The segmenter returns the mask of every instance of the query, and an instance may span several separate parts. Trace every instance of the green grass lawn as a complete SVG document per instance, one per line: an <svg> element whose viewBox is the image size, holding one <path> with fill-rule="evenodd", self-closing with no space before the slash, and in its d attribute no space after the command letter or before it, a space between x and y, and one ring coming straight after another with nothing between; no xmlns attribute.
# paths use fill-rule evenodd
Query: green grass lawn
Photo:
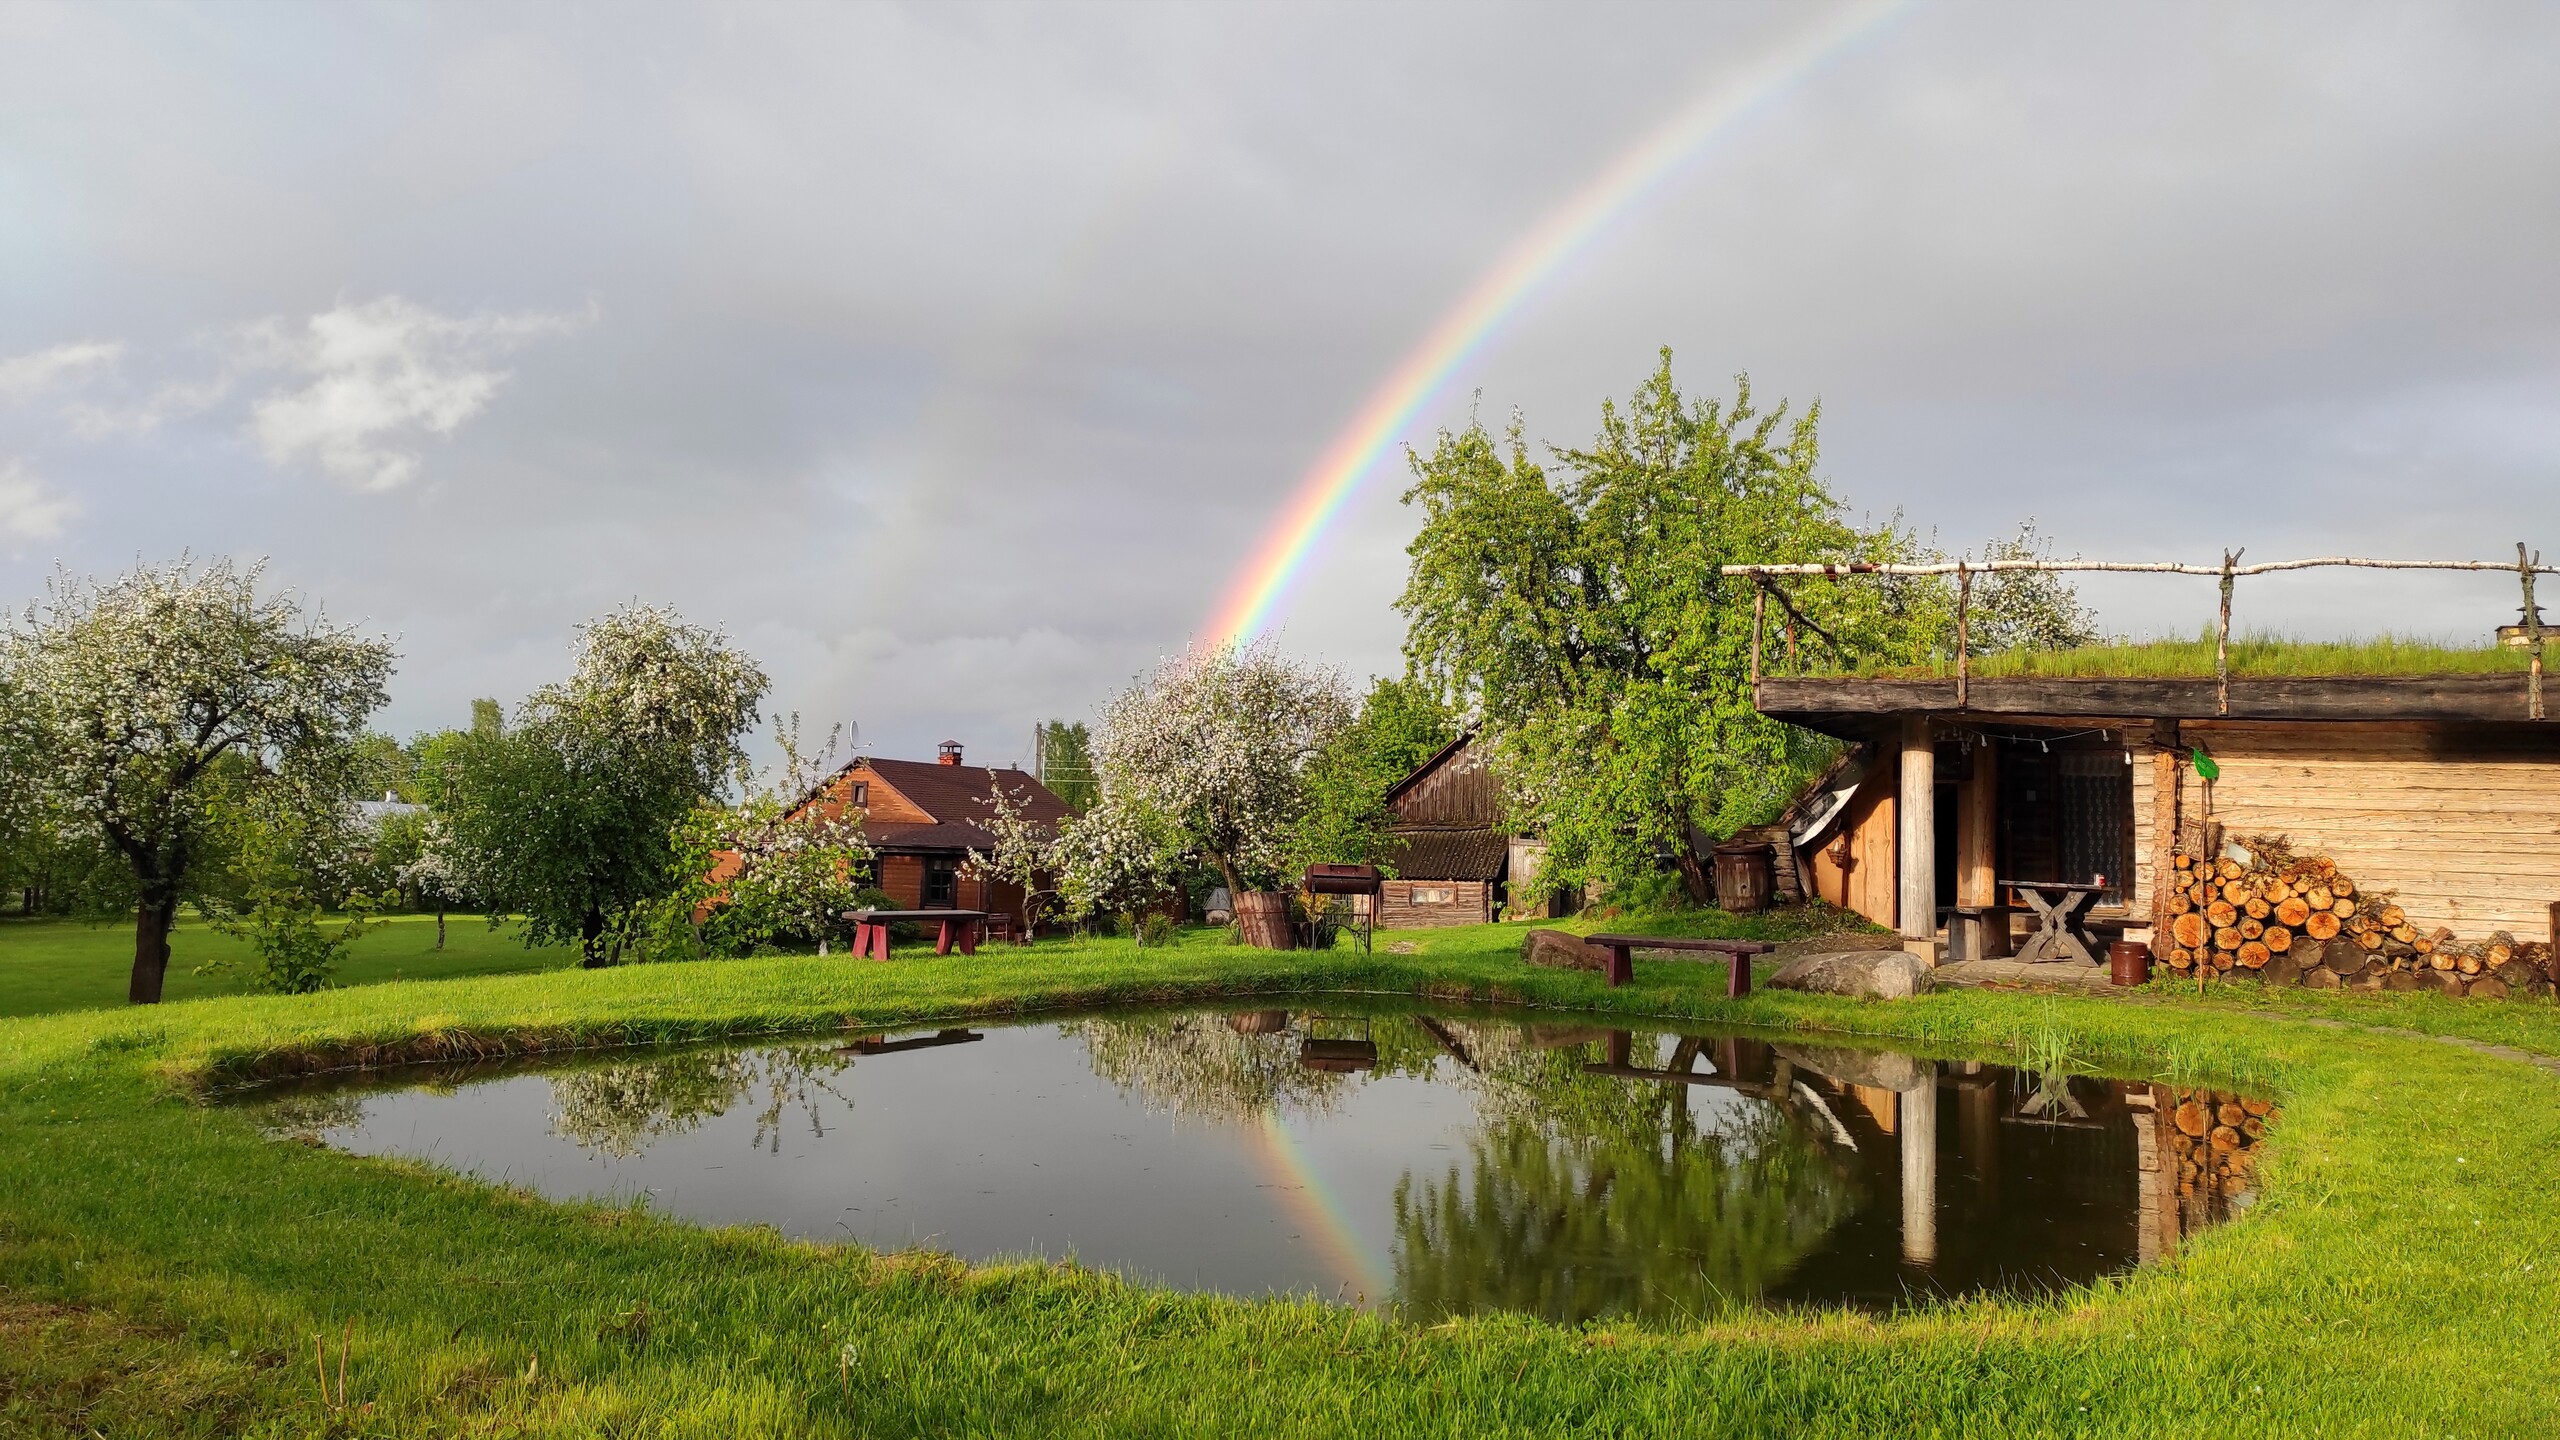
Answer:
<svg viewBox="0 0 2560 1440"><path fill-rule="evenodd" d="M71 920L0 920L0 1017L124 1005L132 966L134 930L131 920L99 925ZM393 916L355 942L339 977L343 985L364 985L399 979L435 979L549 969L576 964L567 947L527 948L517 922L492 931L482 916L448 915L445 949L436 950L436 921L432 915ZM247 964L206 975L193 974L194 968L215 960L247 961L246 944L198 921L182 922L172 937L172 960L164 985L164 999L174 1001L249 992Z"/></svg>
<svg viewBox="0 0 2560 1440"><path fill-rule="evenodd" d="M1885 1005L1765 992L1726 1002L1718 967L1644 958L1630 988L1519 964L1517 925L1390 936L1414 952L1263 954L1203 933L1144 952L1126 941L1060 942L882 964L797 958L384 983L301 997L241 997L0 1021L0 1433L36 1435L1509 1435L2386 1436L2559 1434L2560 1075L2372 1026L2467 1034L2560 1055L2560 1012L2545 1004L2254 991L2197 1003L2163 987L2137 1003L1971 991ZM1988 1058L2061 1036L2077 1061L2129 1073L2241 1083L2283 1103L2258 1203L2244 1219L2192 1239L2172 1262L2048 1300L1969 1300L1894 1316L1765 1314L1668 1331L1486 1318L1423 1328L1305 1301L1252 1301L1151 1290L1064 1266L986 1267L691 1226L623 1206L554 1203L407 1161L365 1159L261 1136L250 1116L195 1100L202 1085L344 1061L675 1040L1105 1003L1319 990L1385 992L1823 1031Z"/></svg>

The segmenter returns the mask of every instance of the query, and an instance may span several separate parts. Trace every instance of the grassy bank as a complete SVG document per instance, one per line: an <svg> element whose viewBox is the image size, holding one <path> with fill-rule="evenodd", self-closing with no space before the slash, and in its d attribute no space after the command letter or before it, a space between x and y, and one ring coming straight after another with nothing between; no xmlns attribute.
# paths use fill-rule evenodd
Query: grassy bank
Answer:
<svg viewBox="0 0 2560 1440"><path fill-rule="evenodd" d="M0 1017L124 1005L132 965L134 933L130 920L110 924L54 919L0 921ZM401 979L437 979L551 969L575 964L575 955L565 947L527 949L514 922L493 931L481 915L449 915L444 948L439 951L433 915L397 915L355 941L339 979L345 985L366 985ZM248 993L250 953L245 943L194 920L182 922L172 936L173 959L165 981L165 998L172 1001ZM194 968L215 961L231 961L229 969L201 975Z"/></svg>
<svg viewBox="0 0 2560 1440"><path fill-rule="evenodd" d="M238 998L0 1023L0 1426L31 1434L308 1434L1581 1433L1715 1435L2370 1435L2552 1433L2560 1424L2549 1313L2559 1302L2560 1076L2432 1042L2300 1023L2317 1018L2471 1033L2560 1054L2560 1020L2548 1006L2467 1004L2426 996L2248 997L2199 1005L1951 993L1893 1006L1765 994L1726 1003L1715 968L1644 958L1631 988L1519 965L1516 927L1412 935L1414 954L1265 955L1198 936L1163 950L1105 941L873 964L795 959L384 984L301 998ZM1422 1329L1315 1305L1173 1294L1043 1265L986 1269L684 1226L629 1209L553 1203L402 1162L365 1160L260 1137L247 1116L190 1101L202 1081L344 1059L703 1037L1071 1004L1308 989L1389 991L1889 1036L1944 1053L1989 1053L2058 1029L2081 1060L2159 1075L2215 1075L2275 1094L2286 1107L2256 1210L2155 1269L2047 1302L1971 1302L1896 1317L1756 1318L1668 1333L1484 1319ZM327 1337L327 1393L314 1377L314 1337ZM342 1345L348 1404L334 1399Z"/></svg>

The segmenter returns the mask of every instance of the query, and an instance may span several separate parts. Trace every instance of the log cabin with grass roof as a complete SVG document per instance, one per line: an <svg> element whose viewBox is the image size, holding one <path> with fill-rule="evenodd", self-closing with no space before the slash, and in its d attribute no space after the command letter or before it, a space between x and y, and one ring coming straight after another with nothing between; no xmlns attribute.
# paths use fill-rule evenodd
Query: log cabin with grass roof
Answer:
<svg viewBox="0 0 2560 1440"><path fill-rule="evenodd" d="M2147 945L2155 965L2176 976L2493 997L2551 993L2560 923L2560 733L2542 703L2541 626L2527 579L2527 610L2489 646L2453 648L2403 641L2327 644L2229 637L2227 597L2221 631L2197 640L2014 652L1919 668L1860 673L1753 676L1759 712L1848 742L1843 758L1803 793L1786 820L1810 892L1895 930L1931 960L1998 958L2015 943L2020 881L2091 885L2090 934Z"/></svg>

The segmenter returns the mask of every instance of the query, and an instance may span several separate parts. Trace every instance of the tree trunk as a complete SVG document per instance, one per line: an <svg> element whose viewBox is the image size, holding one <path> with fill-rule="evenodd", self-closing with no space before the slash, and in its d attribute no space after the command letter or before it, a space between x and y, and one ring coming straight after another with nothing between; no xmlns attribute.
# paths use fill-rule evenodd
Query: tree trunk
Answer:
<svg viewBox="0 0 2560 1440"><path fill-rule="evenodd" d="M1703 907L1714 904L1712 886L1709 877L1695 850L1694 842L1685 837L1678 852L1678 866L1686 893L1693 904Z"/></svg>
<svg viewBox="0 0 2560 1440"><path fill-rule="evenodd" d="M604 927L604 918L600 910L590 909L581 918L582 968L606 968L607 962L601 951L601 943Z"/></svg>
<svg viewBox="0 0 2560 1440"><path fill-rule="evenodd" d="M146 893L137 911L135 959L129 985L128 999L131 1004L155 1004L162 999L163 983L170 956L170 934L176 918L178 903L175 893Z"/></svg>
<svg viewBox="0 0 2560 1440"><path fill-rule="evenodd" d="M1715 901L1711 878L1696 849L1696 830L1691 821L1688 807L1684 801L1674 816L1678 834L1676 857L1685 892L1693 906L1712 907Z"/></svg>

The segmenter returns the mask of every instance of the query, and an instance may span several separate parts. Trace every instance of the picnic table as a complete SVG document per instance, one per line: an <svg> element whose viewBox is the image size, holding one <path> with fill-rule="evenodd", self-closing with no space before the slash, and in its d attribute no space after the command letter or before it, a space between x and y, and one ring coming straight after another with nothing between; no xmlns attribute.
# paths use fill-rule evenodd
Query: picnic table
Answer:
<svg viewBox="0 0 2560 1440"><path fill-rule="evenodd" d="M1727 996L1736 997L1748 995L1751 984L1750 958L1776 949L1773 944L1749 941L1663 936L1596 934L1585 937L1585 943L1609 951L1605 973L1608 984L1614 988L1632 980L1632 951L1638 948L1663 950L1720 953L1729 959Z"/></svg>
<svg viewBox="0 0 2560 1440"><path fill-rule="evenodd" d="M948 955L955 944L963 955L973 955L990 912L977 910L935 909L889 910L880 909L862 909L845 912L843 917L854 924L853 956L883 961L890 959L890 925L901 922L938 924L935 954Z"/></svg>
<svg viewBox="0 0 2560 1440"><path fill-rule="evenodd" d="M2091 949L2086 910L2109 887L2103 883L2008 880L1999 883L2017 892L2038 921L2038 928L2016 955L2020 961L2056 960L2069 957L2094 966L2101 963Z"/></svg>

